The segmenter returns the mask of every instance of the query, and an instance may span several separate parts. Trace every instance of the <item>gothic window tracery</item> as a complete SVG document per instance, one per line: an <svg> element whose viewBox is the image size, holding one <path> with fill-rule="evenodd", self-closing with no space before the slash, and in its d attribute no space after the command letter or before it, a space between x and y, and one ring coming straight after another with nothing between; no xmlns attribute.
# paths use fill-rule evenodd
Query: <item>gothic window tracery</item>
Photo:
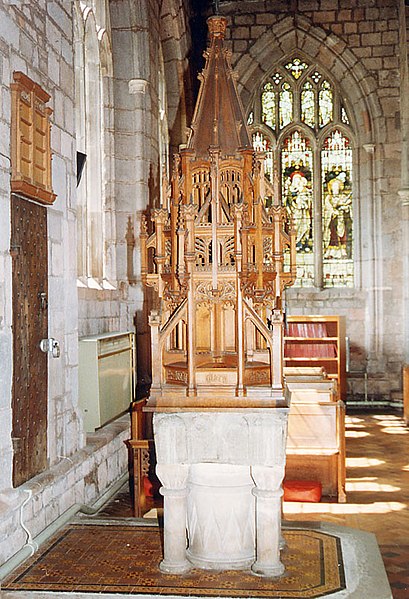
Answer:
<svg viewBox="0 0 409 599"><path fill-rule="evenodd" d="M265 153L265 174L293 218L297 234L297 286L324 287L354 286L353 267L353 159L351 123L345 101L340 95L337 85L319 65L311 63L300 56L295 55L273 68L263 81L249 109L249 124L251 128L254 148ZM267 204L272 198L266 198Z"/></svg>

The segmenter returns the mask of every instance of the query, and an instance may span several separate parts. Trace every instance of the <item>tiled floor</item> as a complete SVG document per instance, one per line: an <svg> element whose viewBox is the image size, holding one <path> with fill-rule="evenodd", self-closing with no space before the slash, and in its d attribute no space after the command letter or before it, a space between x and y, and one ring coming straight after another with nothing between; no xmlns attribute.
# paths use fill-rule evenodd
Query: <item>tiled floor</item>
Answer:
<svg viewBox="0 0 409 599"><path fill-rule="evenodd" d="M285 520L310 521L326 521L375 533L379 544L392 590L394 599L409 599L409 431L398 414L347 415L346 424L347 478L347 503L284 503Z"/></svg>
<svg viewBox="0 0 409 599"><path fill-rule="evenodd" d="M355 528L375 533L379 544L392 590L394 599L409 599L409 431L398 414L348 415L346 420L347 452L347 503L342 504L331 502L310 503L286 502L284 506L285 520L304 521L323 521ZM95 523L101 518L118 523L118 518L128 518L132 515L128 490L125 488L93 519Z"/></svg>
<svg viewBox="0 0 409 599"><path fill-rule="evenodd" d="M3 585L4 592L16 591L20 593L45 592L115 593L122 597L132 594L148 594L155 597L171 595L210 597L250 597L262 599L310 599L336 593L345 589L345 580L341 544L337 538L322 531L293 529L284 531L286 546L281 555L286 569L285 577L267 578L254 575L248 570L217 572L194 568L182 576L162 573L157 567L162 557L161 530L157 527L131 526L127 523L122 525L80 524L71 524L53 538L34 556L19 568ZM306 568L298 567L302 563Z"/></svg>

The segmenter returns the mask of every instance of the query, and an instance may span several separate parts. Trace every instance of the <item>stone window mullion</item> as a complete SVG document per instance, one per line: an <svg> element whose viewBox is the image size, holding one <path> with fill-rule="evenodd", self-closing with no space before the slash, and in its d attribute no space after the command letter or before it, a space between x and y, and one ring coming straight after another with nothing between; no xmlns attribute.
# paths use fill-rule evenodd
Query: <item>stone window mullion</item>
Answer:
<svg viewBox="0 0 409 599"><path fill-rule="evenodd" d="M297 124L301 123L301 89L299 85L296 85L292 84L291 87L292 87L293 97L293 123L299 125Z"/></svg>
<svg viewBox="0 0 409 599"><path fill-rule="evenodd" d="M313 221L314 233L314 254L315 258L314 269L314 283L317 288L323 288L323 259L322 236L322 178L320 152L321 146L320 144L316 144L314 150L314 173L315 177L313 182L314 196L314 217Z"/></svg>
<svg viewBox="0 0 409 599"><path fill-rule="evenodd" d="M262 87L261 87L258 94L258 101L254 102L253 109L253 123L257 122L257 123L262 121L261 116L262 112L261 103L262 91Z"/></svg>

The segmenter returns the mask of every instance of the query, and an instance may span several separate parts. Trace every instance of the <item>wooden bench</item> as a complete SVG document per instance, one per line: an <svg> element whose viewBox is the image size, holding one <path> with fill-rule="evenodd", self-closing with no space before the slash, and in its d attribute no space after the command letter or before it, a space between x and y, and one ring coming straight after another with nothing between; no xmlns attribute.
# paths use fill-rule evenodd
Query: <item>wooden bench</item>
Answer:
<svg viewBox="0 0 409 599"><path fill-rule="evenodd" d="M335 496L339 502L346 502L345 485L345 407L343 401L304 401L299 400L291 402L288 427L286 473L286 479L293 480L313 480L321 482L324 496Z"/></svg>

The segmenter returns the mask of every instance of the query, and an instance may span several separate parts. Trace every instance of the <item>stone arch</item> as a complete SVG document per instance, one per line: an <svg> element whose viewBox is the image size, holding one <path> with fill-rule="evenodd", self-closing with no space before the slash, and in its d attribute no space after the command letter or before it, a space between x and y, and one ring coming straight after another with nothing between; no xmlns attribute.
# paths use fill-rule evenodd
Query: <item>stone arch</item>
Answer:
<svg viewBox="0 0 409 599"><path fill-rule="evenodd" d="M103 229L102 206L102 103L100 50L95 15L92 10L84 12L84 18L85 80L86 153L87 157L85 173L87 190L94 191L86 194L87 246L87 255L86 274L87 278L102 282L103 274Z"/></svg>
<svg viewBox="0 0 409 599"><path fill-rule="evenodd" d="M84 24L78 0L74 4L73 18L74 40L74 64L76 85L75 90L76 97L75 101L76 111L76 127L77 149L81 151L85 150L85 100L84 77L85 60L84 51L84 36L85 38Z"/></svg>
<svg viewBox="0 0 409 599"><path fill-rule="evenodd" d="M86 155L86 97L85 74L85 32L83 14L78 0L74 4L74 57L75 79L75 126L77 157L78 161L80 154ZM84 182L77 192L77 272L78 276L85 277L87 268L87 224L86 195L84 189ZM77 189L80 182L77 178ZM81 178L86 176L81 173Z"/></svg>
<svg viewBox="0 0 409 599"><path fill-rule="evenodd" d="M113 69L112 52L111 42L108 34L105 29L100 29L98 33L100 52L101 70L102 76L112 77L113 73Z"/></svg>
<svg viewBox="0 0 409 599"><path fill-rule="evenodd" d="M115 213L113 188L114 180L113 124L113 92L112 77L113 71L110 32L103 27L98 19L103 17L103 23L109 23L106 11L107 4L105 0L98 3L98 11L92 6L77 2L74 6L74 36L76 91L76 123L77 149L86 156L84 170L77 189L77 204L78 276L82 284L98 289L105 286L106 280L115 281L116 275L114 254L113 235L115 228Z"/></svg>
<svg viewBox="0 0 409 599"><path fill-rule="evenodd" d="M105 30L109 27L109 20L107 12L107 4L106 0L92 0L92 7L95 18L100 27Z"/></svg>
<svg viewBox="0 0 409 599"><path fill-rule="evenodd" d="M347 100L348 107L356 124L357 141L361 144L382 142L386 130L380 104L376 94L376 80L365 68L360 60L347 47L346 42L333 33L328 33L321 28L313 25L307 18L298 15L283 17L275 27L268 30L255 41L247 54L238 58L234 66L238 74L239 88L244 106L250 102L254 88L268 72L273 64L286 58L298 50L310 61L315 61L332 74L343 95Z"/></svg>
<svg viewBox="0 0 409 599"><path fill-rule="evenodd" d="M160 36L162 51L164 59L164 66L167 94L167 104L168 120L171 146L176 151L180 143L185 143L188 123L188 112L191 101L191 87L189 83L188 71L189 67L188 61L189 45L185 15L179 0L164 0L161 7L160 20Z"/></svg>

